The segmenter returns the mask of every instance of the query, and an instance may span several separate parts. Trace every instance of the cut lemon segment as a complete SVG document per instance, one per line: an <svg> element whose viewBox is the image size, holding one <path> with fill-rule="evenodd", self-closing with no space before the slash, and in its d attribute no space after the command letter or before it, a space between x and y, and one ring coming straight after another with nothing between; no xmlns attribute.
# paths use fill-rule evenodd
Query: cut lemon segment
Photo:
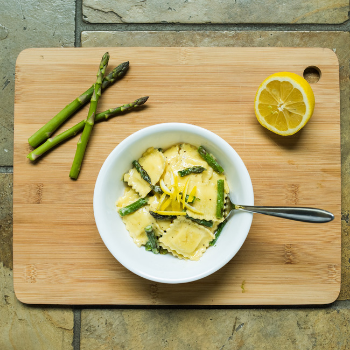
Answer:
<svg viewBox="0 0 350 350"><path fill-rule="evenodd" d="M287 136L294 134L306 125L313 113L315 104L315 98L311 87L305 79L294 73L286 72L280 72L272 75L265 79L259 87L256 95L254 105L256 117L261 125L273 132L280 135Z"/></svg>

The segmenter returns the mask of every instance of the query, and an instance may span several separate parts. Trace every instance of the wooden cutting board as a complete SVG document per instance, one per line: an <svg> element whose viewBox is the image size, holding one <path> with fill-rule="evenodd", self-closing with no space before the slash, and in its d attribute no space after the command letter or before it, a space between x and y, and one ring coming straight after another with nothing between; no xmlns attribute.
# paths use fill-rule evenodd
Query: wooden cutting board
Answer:
<svg viewBox="0 0 350 350"><path fill-rule="evenodd" d="M336 299L340 289L341 229L340 122L339 67L336 55L328 49L316 48L102 48L47 49L28 49L21 53L16 64L14 174L14 280L16 296L24 303L47 304L192 305L246 305L315 304L330 303ZM104 245L95 226L92 203L95 180L106 157L127 136L149 125L175 121L198 125L214 132L231 144L246 164L253 183L256 205L283 205L320 207L334 213L336 220L327 224L309 224L256 215L247 239L239 253L224 267L213 275L196 282L178 285L170 285L151 282L135 275L118 263ZM124 104L146 95L151 96L146 107L98 125L94 129L78 181L73 181L68 177L78 138L74 138L51 152L34 164L25 158L30 149L27 139L62 108L94 82L99 61L106 49L111 53L109 69L126 60L130 60L130 70L124 78L106 91L100 100L99 111ZM317 66L321 72L321 79L312 86L317 100L314 115L304 129L292 137L279 137L259 125L254 114L253 103L258 86L270 74L281 71L290 71L301 75L308 66ZM83 119L88 112L86 106L59 130L63 131Z"/></svg>

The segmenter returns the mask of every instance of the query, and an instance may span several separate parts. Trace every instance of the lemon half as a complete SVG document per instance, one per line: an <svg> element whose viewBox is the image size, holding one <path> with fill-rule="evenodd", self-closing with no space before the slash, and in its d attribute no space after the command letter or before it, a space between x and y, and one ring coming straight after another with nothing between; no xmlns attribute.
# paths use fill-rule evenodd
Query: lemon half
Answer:
<svg viewBox="0 0 350 350"><path fill-rule="evenodd" d="M293 135L303 127L304 127L313 114L315 103L315 98L311 87L305 79L294 73L286 72L280 72L272 75L265 79L259 87L255 99L254 106L256 116L260 124L274 133L285 136Z"/></svg>

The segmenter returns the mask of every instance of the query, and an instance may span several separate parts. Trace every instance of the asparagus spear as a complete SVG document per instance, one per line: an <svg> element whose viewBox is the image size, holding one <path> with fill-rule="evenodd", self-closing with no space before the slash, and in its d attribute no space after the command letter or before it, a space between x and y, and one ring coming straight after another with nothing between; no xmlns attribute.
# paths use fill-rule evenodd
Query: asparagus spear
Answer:
<svg viewBox="0 0 350 350"><path fill-rule="evenodd" d="M83 132L78 142L76 152L71 169L69 176L73 179L77 179L79 175L86 148L94 125L97 105L99 99L101 95L101 87L105 71L108 64L109 58L109 54L107 51L103 56L98 69L96 82L94 85L94 90L91 98L89 111L84 128Z"/></svg>
<svg viewBox="0 0 350 350"><path fill-rule="evenodd" d="M84 129L85 124L86 120L83 120L71 128L60 134L51 138L47 139L47 141L31 152L26 157L33 161L55 146L76 135ZM126 104L116 108L109 109L101 113L97 114L95 118L95 122L103 121L120 114L128 111L136 107L143 105L147 100L148 96L137 99L133 102L129 104Z"/></svg>
<svg viewBox="0 0 350 350"><path fill-rule="evenodd" d="M145 250L148 251L152 251L152 245L150 241L147 241L145 245Z"/></svg>
<svg viewBox="0 0 350 350"><path fill-rule="evenodd" d="M128 215L136 211L147 204L148 202L148 197L144 197L146 198L141 198L134 202L129 205L122 208L118 211L121 217Z"/></svg>
<svg viewBox="0 0 350 350"><path fill-rule="evenodd" d="M186 213L186 218L191 220L201 225L208 227L212 227L213 225L213 221L210 220L210 221L202 219L196 219L191 217L187 214Z"/></svg>
<svg viewBox="0 0 350 350"><path fill-rule="evenodd" d="M148 251L152 251L152 245L150 241L147 241L145 245L145 250ZM160 246L159 245L158 251L159 249L159 254L163 255L168 254L168 251Z"/></svg>
<svg viewBox="0 0 350 350"><path fill-rule="evenodd" d="M151 179L146 170L144 170L144 169L137 160L134 160L132 163L132 164L139 173L142 179L143 179L152 186Z"/></svg>
<svg viewBox="0 0 350 350"><path fill-rule="evenodd" d="M154 185L156 186L152 185L152 189L155 193L162 194L163 194L163 192L161 188L159 187L161 186Z"/></svg>
<svg viewBox="0 0 350 350"><path fill-rule="evenodd" d="M225 171L224 170L216 160L214 156L207 151L203 146L198 147L198 151L200 155L213 169L215 171L220 174L221 174Z"/></svg>
<svg viewBox="0 0 350 350"><path fill-rule="evenodd" d="M33 147L36 147L49 138L56 129L78 110L83 106L90 101L92 95L94 90L94 85L87 90L64 108L46 124L43 126L28 139L29 144ZM129 67L129 62L124 62L115 68L103 79L102 86L102 90L103 90L111 85L120 78L124 76Z"/></svg>
<svg viewBox="0 0 350 350"><path fill-rule="evenodd" d="M156 186L151 183L151 180L149 175L147 172L136 159L132 163L135 168L139 173L142 179L143 179L149 184L151 188L154 192L159 194L163 194L163 192L160 186Z"/></svg>
<svg viewBox="0 0 350 350"><path fill-rule="evenodd" d="M192 167L191 167L178 171L178 175L179 173L180 177L182 177L186 176L192 173L197 173L195 174L201 173L205 170L207 170L204 167L200 166L194 166Z"/></svg>
<svg viewBox="0 0 350 350"><path fill-rule="evenodd" d="M215 236L215 237L209 244L210 246L214 246L216 243L223 229L227 222L227 217L225 220L218 225L217 229L214 234Z"/></svg>
<svg viewBox="0 0 350 350"><path fill-rule="evenodd" d="M152 225L147 225L149 226L145 227L145 231L147 235L148 239L150 243L149 244L151 248L153 253L158 254L159 252L156 236L155 237L154 231L152 227Z"/></svg>
<svg viewBox="0 0 350 350"><path fill-rule="evenodd" d="M152 211L149 211L150 215L152 215L155 219L160 220L171 220L176 219L176 216L174 215L164 215L158 214Z"/></svg>
<svg viewBox="0 0 350 350"><path fill-rule="evenodd" d="M216 216L219 220L220 219L223 217L224 201L224 181L223 179L219 179L218 181L217 179L217 199L216 212Z"/></svg>

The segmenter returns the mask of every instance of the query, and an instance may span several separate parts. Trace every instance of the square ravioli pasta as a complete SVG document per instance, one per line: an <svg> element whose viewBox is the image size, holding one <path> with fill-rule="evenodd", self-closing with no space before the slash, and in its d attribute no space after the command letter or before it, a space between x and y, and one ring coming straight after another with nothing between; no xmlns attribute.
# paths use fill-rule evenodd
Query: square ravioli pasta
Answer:
<svg viewBox="0 0 350 350"><path fill-rule="evenodd" d="M144 229L146 226L155 224L155 219L150 215L149 210L149 205L143 207L128 215L121 217L127 229L135 244L139 247L142 245L145 245L148 240L147 234ZM125 207L134 202L140 198L138 194L131 188L127 187L125 190L124 195L120 198L118 200L116 204L118 210L119 209Z"/></svg>
<svg viewBox="0 0 350 350"><path fill-rule="evenodd" d="M161 246L166 249L174 255L178 257L193 260L198 260L203 254L208 247L210 242L215 238L212 232L205 227L183 217L178 217L159 240Z"/></svg>
<svg viewBox="0 0 350 350"><path fill-rule="evenodd" d="M162 152L152 147L146 150L146 151L138 161L139 163L148 174L151 180L152 185L155 185L159 180L164 171L165 167L165 158ZM124 181L138 193L141 197L145 197L151 190L150 184L142 178L138 171L133 167L129 172L124 175Z"/></svg>
<svg viewBox="0 0 350 350"><path fill-rule="evenodd" d="M178 182L179 187L184 187L187 180L189 177L190 181L207 183L212 176L213 170L200 156L195 146L185 143L171 147L168 151L163 152L166 158L166 166L165 171L162 177L166 185L170 185L174 174L178 174L178 171L195 166L202 166L206 170L199 174L191 174L184 177L179 177Z"/></svg>

